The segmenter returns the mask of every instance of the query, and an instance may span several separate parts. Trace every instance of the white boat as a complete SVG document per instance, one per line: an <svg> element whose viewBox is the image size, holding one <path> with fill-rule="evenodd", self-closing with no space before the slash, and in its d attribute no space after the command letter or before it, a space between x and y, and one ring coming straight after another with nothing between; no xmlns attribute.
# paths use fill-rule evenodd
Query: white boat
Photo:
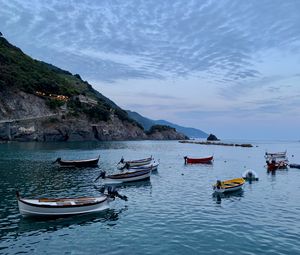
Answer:
<svg viewBox="0 0 300 255"><path fill-rule="evenodd" d="M250 170L246 170L242 175L242 178L247 181L258 181L259 179L257 173L255 171L248 169Z"/></svg>
<svg viewBox="0 0 300 255"><path fill-rule="evenodd" d="M109 194L103 194L98 197L90 197L68 198L38 198L34 199L24 198L20 197L19 193L17 191L17 198L18 202L19 210L22 216L26 217L30 216L51 217L58 217L74 215L81 214L87 214L102 211L109 208L109 202L113 200L117 196L127 201L127 196L121 196L116 192Z"/></svg>
<svg viewBox="0 0 300 255"><path fill-rule="evenodd" d="M150 168L151 168L152 171L156 171L158 169L159 163L160 162L157 162L153 160L153 162L152 160L149 164L140 166L135 166L126 168L124 168L129 170L131 171L144 170Z"/></svg>
<svg viewBox="0 0 300 255"><path fill-rule="evenodd" d="M267 152L265 153L265 157L266 161L270 162L275 160L276 162L279 161L283 161L288 163L287 151L283 151L285 152Z"/></svg>
<svg viewBox="0 0 300 255"><path fill-rule="evenodd" d="M121 170L127 168L138 166L142 166L150 164L153 159L152 156L151 157L137 160L125 161L123 157L122 158L119 163L118 162L117 168Z"/></svg>
<svg viewBox="0 0 300 255"><path fill-rule="evenodd" d="M100 178L102 178L104 184L114 184L130 182L138 181L143 180L150 178L152 170L152 167L151 167L140 170L134 171L129 171L124 173L111 175L106 175L106 171L102 171L95 181Z"/></svg>

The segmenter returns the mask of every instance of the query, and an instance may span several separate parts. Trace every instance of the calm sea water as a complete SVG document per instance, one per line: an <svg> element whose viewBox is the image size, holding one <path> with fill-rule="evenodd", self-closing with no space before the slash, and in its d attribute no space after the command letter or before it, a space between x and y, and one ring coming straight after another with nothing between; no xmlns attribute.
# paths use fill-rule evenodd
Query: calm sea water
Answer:
<svg viewBox="0 0 300 255"><path fill-rule="evenodd" d="M136 141L138 142L72 143L20 143L0 144L0 254L186 254L300 254L300 169L292 169L277 171L275 175L268 174L265 168L264 151L280 151L287 150L291 163L300 163L300 142L251 142L256 146L252 148L209 146L190 144L181 144L175 141ZM129 198L127 202L119 200L111 202L109 210L94 215L45 220L24 219L20 216L14 190L19 189L22 195L32 197L39 196L50 197L95 196L99 194L92 183L102 169L110 173L117 173L116 164L123 155L125 159L135 159L151 156L161 160L158 172L152 175L150 180L120 187L119 192ZM218 179L226 179L238 177L248 168L255 170L259 175L260 181L245 185L243 192L224 197L219 204L212 195L212 185ZM77 169L61 169L51 164L58 156L66 159L95 157L101 155L99 168ZM184 166L183 156L187 155L193 157L212 155L216 158L213 165L202 165ZM102 186L99 180L96 186Z"/></svg>

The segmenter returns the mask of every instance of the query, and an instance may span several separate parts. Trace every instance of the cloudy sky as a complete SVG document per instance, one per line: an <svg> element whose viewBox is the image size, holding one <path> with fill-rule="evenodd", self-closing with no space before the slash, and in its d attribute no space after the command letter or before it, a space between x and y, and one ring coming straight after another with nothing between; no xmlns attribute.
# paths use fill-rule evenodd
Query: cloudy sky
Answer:
<svg viewBox="0 0 300 255"><path fill-rule="evenodd" d="M75 73L79 73L84 80L88 80L95 88L125 109L136 111L149 118L169 120L178 124L198 128L222 138L271 139L300 139L300 0L254 0L250 1L232 0L103 0L99 1L89 0L0 0L0 30L8 40L33 57L48 62Z"/></svg>

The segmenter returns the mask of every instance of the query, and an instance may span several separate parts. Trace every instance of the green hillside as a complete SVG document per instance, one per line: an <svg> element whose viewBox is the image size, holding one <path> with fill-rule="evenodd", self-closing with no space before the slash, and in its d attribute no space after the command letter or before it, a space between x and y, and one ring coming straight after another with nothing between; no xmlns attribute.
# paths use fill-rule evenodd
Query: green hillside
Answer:
<svg viewBox="0 0 300 255"><path fill-rule="evenodd" d="M85 114L92 119L106 121L112 111L122 120L128 121L142 127L136 121L129 118L127 112L123 110L110 100L97 91L93 89L89 83L81 79L80 75L76 74L74 75L69 72L47 63L33 59L24 53L18 48L10 44L4 37L0 37L0 91L11 90L20 90L28 93L37 95L45 98L49 107L54 109L60 106L67 101L68 107L75 114ZM84 105L74 99L77 95L81 95L96 103L91 106Z"/></svg>

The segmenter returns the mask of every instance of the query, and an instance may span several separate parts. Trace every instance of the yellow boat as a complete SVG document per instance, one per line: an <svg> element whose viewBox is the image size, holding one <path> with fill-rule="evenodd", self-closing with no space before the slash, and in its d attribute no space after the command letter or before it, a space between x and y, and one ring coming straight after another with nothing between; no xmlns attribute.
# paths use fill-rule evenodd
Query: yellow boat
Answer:
<svg viewBox="0 0 300 255"><path fill-rule="evenodd" d="M241 189L242 189L243 185L245 184L245 180L242 178L236 178L234 179L222 181L218 180L216 184L214 185L213 186L214 191L215 189L215 192L222 193L235 191Z"/></svg>

